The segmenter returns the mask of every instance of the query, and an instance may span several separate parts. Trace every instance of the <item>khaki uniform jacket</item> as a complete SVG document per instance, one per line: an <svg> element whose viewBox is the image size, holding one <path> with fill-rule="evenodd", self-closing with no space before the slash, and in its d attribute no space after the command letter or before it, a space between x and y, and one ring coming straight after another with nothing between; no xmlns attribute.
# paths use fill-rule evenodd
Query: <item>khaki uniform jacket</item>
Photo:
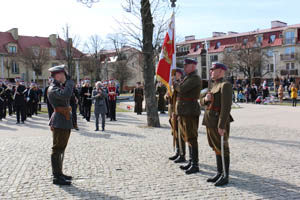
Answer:
<svg viewBox="0 0 300 200"><path fill-rule="evenodd" d="M206 126L208 128L218 128L225 129L228 124L229 123L233 121L233 119L230 113L231 109L232 101L232 85L228 82L223 80L223 79L219 79L221 80L216 81L212 87L210 91L212 93L213 97L213 108L210 110L206 109L203 120L202 124ZM205 97L202 97L200 103L201 101L201 105L207 105L207 104L204 100Z"/></svg>
<svg viewBox="0 0 300 200"><path fill-rule="evenodd" d="M179 99L176 103L175 110L175 114L179 116L199 116L201 111L200 110L200 106L198 102L199 96L200 98L201 84L201 79L199 75L198 76L197 71L196 71L189 74L183 79L182 83L175 82L174 84L174 88L177 92L177 96Z"/></svg>

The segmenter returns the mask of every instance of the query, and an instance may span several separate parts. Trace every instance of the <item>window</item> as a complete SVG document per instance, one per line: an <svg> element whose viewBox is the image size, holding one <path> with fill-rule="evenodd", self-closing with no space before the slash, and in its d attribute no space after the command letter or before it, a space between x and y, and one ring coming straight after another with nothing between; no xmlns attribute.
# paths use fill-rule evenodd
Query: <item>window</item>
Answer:
<svg viewBox="0 0 300 200"><path fill-rule="evenodd" d="M211 56L210 57L210 61L213 62L217 62L218 60L218 55L213 55Z"/></svg>
<svg viewBox="0 0 300 200"><path fill-rule="evenodd" d="M260 43L262 43L263 39L263 37L262 36L258 36L257 38L257 42Z"/></svg>
<svg viewBox="0 0 300 200"><path fill-rule="evenodd" d="M291 70L293 70L295 69L295 63L291 63L290 67L291 65L290 69L291 67Z"/></svg>
<svg viewBox="0 0 300 200"><path fill-rule="evenodd" d="M55 48L51 48L50 51L50 56L52 57L56 57L57 53L56 55L56 49Z"/></svg>
<svg viewBox="0 0 300 200"><path fill-rule="evenodd" d="M267 71L270 72L274 72L274 64L268 64L268 66Z"/></svg>
<svg viewBox="0 0 300 200"><path fill-rule="evenodd" d="M17 51L17 50L16 46L10 46L8 47L9 53L16 53Z"/></svg>
<svg viewBox="0 0 300 200"><path fill-rule="evenodd" d="M290 70L290 63L286 63L286 70Z"/></svg>
<svg viewBox="0 0 300 200"><path fill-rule="evenodd" d="M268 50L267 52L267 56L272 57L273 55L273 50Z"/></svg>
<svg viewBox="0 0 300 200"><path fill-rule="evenodd" d="M295 32L293 31L288 31L290 32L286 32L285 35L285 44L295 44Z"/></svg>
<svg viewBox="0 0 300 200"><path fill-rule="evenodd" d="M289 47L285 49L285 54L295 54L295 47Z"/></svg>
<svg viewBox="0 0 300 200"><path fill-rule="evenodd" d="M40 48L38 47L33 47L32 49L34 56L38 57L40 52Z"/></svg>
<svg viewBox="0 0 300 200"><path fill-rule="evenodd" d="M232 51L232 47L228 47L227 49L226 47L226 53L231 53Z"/></svg>
<svg viewBox="0 0 300 200"><path fill-rule="evenodd" d="M270 38L269 43L274 43L276 38L276 35L271 35Z"/></svg>
<svg viewBox="0 0 300 200"><path fill-rule="evenodd" d="M243 45L247 45L248 41L248 39L244 39L243 41Z"/></svg>
<svg viewBox="0 0 300 200"><path fill-rule="evenodd" d="M19 74L19 68L18 64L14 61L12 61L12 63L10 64L12 64L11 68L12 70L12 74Z"/></svg>
<svg viewBox="0 0 300 200"><path fill-rule="evenodd" d="M206 55L201 55L201 66L206 66Z"/></svg>
<svg viewBox="0 0 300 200"><path fill-rule="evenodd" d="M221 42L217 42L216 45L215 49L217 49L221 46Z"/></svg>
<svg viewBox="0 0 300 200"><path fill-rule="evenodd" d="M202 79L207 79L207 75L206 68L202 68L201 75L202 75Z"/></svg>

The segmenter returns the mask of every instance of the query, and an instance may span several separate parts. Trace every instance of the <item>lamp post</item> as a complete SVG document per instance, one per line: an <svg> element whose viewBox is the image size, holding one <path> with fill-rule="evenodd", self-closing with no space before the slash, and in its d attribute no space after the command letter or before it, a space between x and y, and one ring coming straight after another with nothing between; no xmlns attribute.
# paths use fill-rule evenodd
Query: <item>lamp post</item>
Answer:
<svg viewBox="0 0 300 200"><path fill-rule="evenodd" d="M274 91L276 95L276 53L278 53L278 51L274 51L273 49L273 73L274 81L273 79L274 83L273 81L274 85Z"/></svg>

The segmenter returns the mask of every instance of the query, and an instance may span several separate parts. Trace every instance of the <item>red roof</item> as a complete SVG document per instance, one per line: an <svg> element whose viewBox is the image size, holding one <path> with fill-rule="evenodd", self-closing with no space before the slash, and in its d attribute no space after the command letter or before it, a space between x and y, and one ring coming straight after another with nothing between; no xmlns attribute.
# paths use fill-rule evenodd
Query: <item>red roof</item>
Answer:
<svg viewBox="0 0 300 200"><path fill-rule="evenodd" d="M14 40L10 32L0 32L0 53L8 54L7 48L7 44L11 43L15 43L18 47L18 49L22 51L26 49L27 48L34 46L38 46L42 48L54 48L51 44L48 37L28 36L24 36L18 35L18 40ZM63 40L61 38L57 38L57 44L55 48L57 49L57 57L61 54L59 50L65 49L67 47L67 43ZM78 50L79 49L73 48L74 56L75 58L79 58L82 57L83 53Z"/></svg>

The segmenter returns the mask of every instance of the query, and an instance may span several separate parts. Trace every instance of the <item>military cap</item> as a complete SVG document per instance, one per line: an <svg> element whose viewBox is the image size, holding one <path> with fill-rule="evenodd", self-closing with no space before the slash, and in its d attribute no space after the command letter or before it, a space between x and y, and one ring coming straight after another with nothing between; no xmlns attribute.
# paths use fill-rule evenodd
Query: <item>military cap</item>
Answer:
<svg viewBox="0 0 300 200"><path fill-rule="evenodd" d="M51 74L51 76L52 76L58 73L65 72L66 72L65 69L65 65L57 65L59 66L55 66L48 69L48 70Z"/></svg>
<svg viewBox="0 0 300 200"><path fill-rule="evenodd" d="M184 61L184 65L189 64L195 64L196 65L198 63L197 60L189 58L186 58Z"/></svg>
<svg viewBox="0 0 300 200"><path fill-rule="evenodd" d="M182 69L178 68L176 69L176 73L181 73L179 74L183 75L183 73Z"/></svg>
<svg viewBox="0 0 300 200"><path fill-rule="evenodd" d="M225 71L227 71L227 66L221 63L213 63L212 68L211 66L210 70L221 69Z"/></svg>

